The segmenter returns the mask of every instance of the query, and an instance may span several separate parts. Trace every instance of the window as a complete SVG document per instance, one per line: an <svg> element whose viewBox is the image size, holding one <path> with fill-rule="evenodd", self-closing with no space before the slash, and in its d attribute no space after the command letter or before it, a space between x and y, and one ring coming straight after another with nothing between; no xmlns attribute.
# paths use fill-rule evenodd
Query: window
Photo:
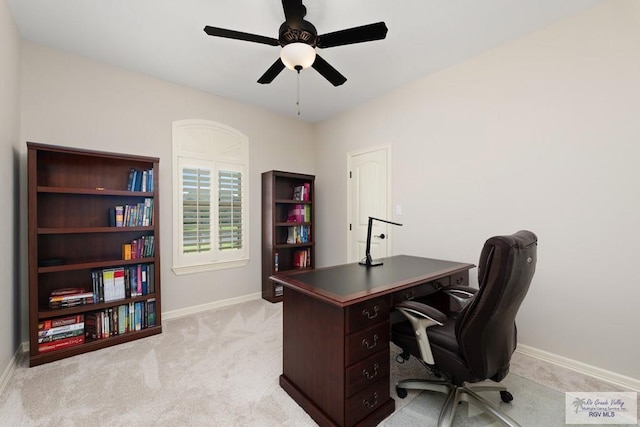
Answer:
<svg viewBox="0 0 640 427"><path fill-rule="evenodd" d="M249 236L248 223L249 214L248 193L248 141L246 137L234 129L214 122L199 120L184 120L173 123L174 205L174 248L173 271L177 274L182 274L247 265Z"/></svg>

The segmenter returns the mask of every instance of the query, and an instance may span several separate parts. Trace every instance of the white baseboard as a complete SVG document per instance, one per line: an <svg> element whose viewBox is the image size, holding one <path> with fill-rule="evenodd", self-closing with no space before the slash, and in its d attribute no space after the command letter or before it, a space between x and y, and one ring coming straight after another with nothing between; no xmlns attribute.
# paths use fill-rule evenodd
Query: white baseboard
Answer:
<svg viewBox="0 0 640 427"><path fill-rule="evenodd" d="M255 300L262 298L261 292L242 296L213 302L171 311L162 313L162 319L165 320L181 317L213 309L237 304L243 302Z"/></svg>
<svg viewBox="0 0 640 427"><path fill-rule="evenodd" d="M6 387L23 353L22 346L18 346L14 354L10 360L8 365L5 370L0 377L0 397L4 392Z"/></svg>
<svg viewBox="0 0 640 427"><path fill-rule="evenodd" d="M600 380L605 381L632 391L640 392L640 380L636 379L590 365L571 359L528 346L519 344L516 351L524 355L550 363Z"/></svg>

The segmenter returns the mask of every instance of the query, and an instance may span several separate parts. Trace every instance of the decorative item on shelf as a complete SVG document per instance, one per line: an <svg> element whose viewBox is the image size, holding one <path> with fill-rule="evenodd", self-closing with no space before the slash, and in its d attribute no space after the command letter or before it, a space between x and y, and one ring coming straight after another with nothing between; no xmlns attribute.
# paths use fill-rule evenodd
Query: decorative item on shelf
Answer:
<svg viewBox="0 0 640 427"><path fill-rule="evenodd" d="M46 259L40 259L38 262L38 266L41 267L48 267L64 265L64 259L60 258L48 258Z"/></svg>

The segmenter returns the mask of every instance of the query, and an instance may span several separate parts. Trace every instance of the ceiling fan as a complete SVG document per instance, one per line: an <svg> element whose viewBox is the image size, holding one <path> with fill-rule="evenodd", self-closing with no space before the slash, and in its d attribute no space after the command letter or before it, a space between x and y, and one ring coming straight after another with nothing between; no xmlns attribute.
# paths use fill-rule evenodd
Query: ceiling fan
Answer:
<svg viewBox="0 0 640 427"><path fill-rule="evenodd" d="M282 47L280 56L258 80L258 83L265 84L271 83L278 74L286 67L299 72L303 69L311 66L336 87L343 84L347 79L331 65L315 52L315 48L326 48L384 39L388 30L384 22L380 22L325 34L318 35L314 25L303 19L307 11L301 0L281 0L286 21L280 26L278 39L243 32L208 26L203 29L208 35L265 44Z"/></svg>

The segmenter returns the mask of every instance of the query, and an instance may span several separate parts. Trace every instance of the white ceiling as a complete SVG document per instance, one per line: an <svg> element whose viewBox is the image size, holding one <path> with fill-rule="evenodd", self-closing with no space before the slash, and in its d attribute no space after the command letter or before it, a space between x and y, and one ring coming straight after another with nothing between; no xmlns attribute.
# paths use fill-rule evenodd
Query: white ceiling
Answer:
<svg viewBox="0 0 640 427"><path fill-rule="evenodd" d="M313 69L304 70L300 76L300 117L296 107L296 73L285 69L271 84L262 85L255 82L278 57L280 47L207 36L202 29L208 25L278 38L278 28L284 20L281 1L270 0L7 0L22 37L27 40L242 102L311 122L319 121L381 95L403 84L460 62L507 41L536 30L592 6L601 0L303 0L308 12L305 19L314 24L320 34L381 21L385 22L389 30L385 40L318 50L322 56L348 79L344 85L335 88Z"/></svg>

